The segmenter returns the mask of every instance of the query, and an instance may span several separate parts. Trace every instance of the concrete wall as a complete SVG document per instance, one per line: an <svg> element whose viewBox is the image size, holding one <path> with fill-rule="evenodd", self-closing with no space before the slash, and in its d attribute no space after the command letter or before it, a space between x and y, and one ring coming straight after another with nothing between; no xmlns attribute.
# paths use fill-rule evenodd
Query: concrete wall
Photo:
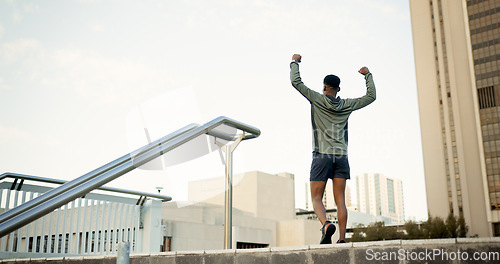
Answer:
<svg viewBox="0 0 500 264"><path fill-rule="evenodd" d="M288 247L259 249L191 251L163 253L159 254L134 255L130 256L130 264L173 264L226 263L230 264L259 263L269 264L294 263L320 264L333 263L349 263L353 264L362 263L482 263L500 263L500 238L466 238L461 239L411 240L401 240L370 242L349 243L340 245L313 245L298 247ZM2 260L0 263L20 264L25 263L39 263L106 264L116 263L116 257L69 257L65 258L12 260ZM472 259L475 257L484 258L478 260Z"/></svg>

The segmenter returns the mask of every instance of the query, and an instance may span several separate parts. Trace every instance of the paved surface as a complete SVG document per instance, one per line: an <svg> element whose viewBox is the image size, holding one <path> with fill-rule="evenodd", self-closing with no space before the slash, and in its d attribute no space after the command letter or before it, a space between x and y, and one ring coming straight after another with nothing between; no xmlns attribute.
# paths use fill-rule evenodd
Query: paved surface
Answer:
<svg viewBox="0 0 500 264"><path fill-rule="evenodd" d="M500 237L493 238L469 238L447 239L417 240L399 240L349 243L337 245L312 245L296 247L281 247L258 249L243 249L200 251L184 251L135 255L130 256L130 264L210 264L214 263L245 264L249 263L278 264L302 263L307 264L321 264L340 263L353 264L376 263L482 263L500 263ZM47 263L54 264L58 263L87 264L116 264L116 257L110 256L108 257L75 257L1 260L0 263Z"/></svg>

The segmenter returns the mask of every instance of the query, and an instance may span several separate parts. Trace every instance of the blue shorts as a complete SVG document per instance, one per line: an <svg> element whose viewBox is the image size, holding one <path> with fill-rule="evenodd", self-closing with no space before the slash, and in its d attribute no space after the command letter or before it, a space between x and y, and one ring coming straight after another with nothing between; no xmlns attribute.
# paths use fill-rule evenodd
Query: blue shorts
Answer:
<svg viewBox="0 0 500 264"><path fill-rule="evenodd" d="M313 158L311 166L310 175L310 181L326 181L329 179L337 178L341 178L350 179L350 169L347 155L340 155L324 154L316 152L313 152Z"/></svg>

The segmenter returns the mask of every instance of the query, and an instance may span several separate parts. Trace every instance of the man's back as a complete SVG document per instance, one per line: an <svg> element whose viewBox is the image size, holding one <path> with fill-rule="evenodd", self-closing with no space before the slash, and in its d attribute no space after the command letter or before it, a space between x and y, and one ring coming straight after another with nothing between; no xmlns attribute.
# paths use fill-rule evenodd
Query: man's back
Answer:
<svg viewBox="0 0 500 264"><path fill-rule="evenodd" d="M343 99L329 95L321 94L308 88L302 81L300 77L298 62L293 62L289 65L291 69L290 76L292 84L311 104L311 116L313 135L313 151L325 154L347 155L347 147L348 139L347 130L348 118L352 112L364 107L373 102L376 98L376 92L372 74L368 72L365 76L367 91L365 95L359 98L349 99Z"/></svg>

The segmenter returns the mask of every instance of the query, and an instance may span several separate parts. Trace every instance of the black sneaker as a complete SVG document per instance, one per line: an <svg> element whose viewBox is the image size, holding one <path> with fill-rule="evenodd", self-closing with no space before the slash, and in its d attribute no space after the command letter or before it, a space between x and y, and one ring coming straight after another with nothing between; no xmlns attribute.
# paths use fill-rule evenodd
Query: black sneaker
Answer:
<svg viewBox="0 0 500 264"><path fill-rule="evenodd" d="M335 233L336 229L335 225L329 221L326 221L322 229L321 230L322 234L322 238L321 239L320 244L332 244L331 237L334 233Z"/></svg>
<svg viewBox="0 0 500 264"><path fill-rule="evenodd" d="M345 240L338 240L337 243L346 243Z"/></svg>

